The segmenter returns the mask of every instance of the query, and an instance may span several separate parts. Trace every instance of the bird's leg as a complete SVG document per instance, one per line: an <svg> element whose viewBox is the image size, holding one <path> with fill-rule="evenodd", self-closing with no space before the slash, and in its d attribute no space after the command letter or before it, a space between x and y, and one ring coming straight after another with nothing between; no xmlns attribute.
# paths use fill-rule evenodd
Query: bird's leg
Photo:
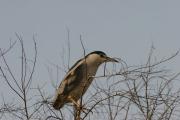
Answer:
<svg viewBox="0 0 180 120"><path fill-rule="evenodd" d="M76 101L71 97L69 97L69 101L70 99L71 101L75 106L78 111L83 111L81 112L87 113L88 111L93 112L91 111L85 107L85 103L84 105L81 105L80 100Z"/></svg>
<svg viewBox="0 0 180 120"><path fill-rule="evenodd" d="M70 96L69 95L69 99L74 105L74 120L81 120L81 116L80 118L81 114L80 104L77 103L79 102L77 102Z"/></svg>
<svg viewBox="0 0 180 120"><path fill-rule="evenodd" d="M79 106L77 106L79 110L81 110L83 113L88 114L86 113L91 112L92 113L91 109L86 108L84 103L83 106L80 102L82 101L80 100L79 100L75 103L78 103Z"/></svg>
<svg viewBox="0 0 180 120"><path fill-rule="evenodd" d="M76 101L72 98L74 97L69 96L68 99L78 108L80 108L80 104Z"/></svg>
<svg viewBox="0 0 180 120"><path fill-rule="evenodd" d="M77 107L81 106L72 98L70 98L70 99L75 106Z"/></svg>
<svg viewBox="0 0 180 120"><path fill-rule="evenodd" d="M84 107L86 105L82 105L80 104L80 100L76 101L71 97L69 97L69 98L74 105L76 106L77 110L82 111L85 113L86 113L85 110L89 110Z"/></svg>

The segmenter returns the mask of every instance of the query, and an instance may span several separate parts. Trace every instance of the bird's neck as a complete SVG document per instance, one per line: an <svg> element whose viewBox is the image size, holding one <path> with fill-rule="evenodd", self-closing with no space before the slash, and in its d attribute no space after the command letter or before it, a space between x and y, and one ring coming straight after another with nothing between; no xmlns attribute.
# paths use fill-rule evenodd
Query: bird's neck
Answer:
<svg viewBox="0 0 180 120"><path fill-rule="evenodd" d="M101 64L96 65L98 64L87 64L87 68L89 76L95 76L96 72L97 72L98 68L100 65Z"/></svg>

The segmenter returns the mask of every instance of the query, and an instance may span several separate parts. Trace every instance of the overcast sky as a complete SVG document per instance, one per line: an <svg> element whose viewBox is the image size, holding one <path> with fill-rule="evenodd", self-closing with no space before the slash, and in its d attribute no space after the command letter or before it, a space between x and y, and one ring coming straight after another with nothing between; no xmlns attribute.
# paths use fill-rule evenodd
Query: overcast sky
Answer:
<svg viewBox="0 0 180 120"><path fill-rule="evenodd" d="M62 61L61 57L63 53L63 49L67 49L67 29L71 30L70 31L71 58L70 63L71 65L84 54L80 42L80 35L82 35L82 39L84 43L87 53L96 50L101 50L105 52L110 56L123 58L128 64L134 65L143 63L146 59L152 43L156 49L156 54L157 58L168 56L176 52L180 47L180 0L0 0L0 48L8 48L10 38L13 41L17 40L15 33L17 33L23 37L25 45L29 54L32 58L33 46L32 36L35 35L38 48L38 59L35 80L49 84L50 78L46 66L49 66L50 62L55 64L62 65ZM16 44L15 49L8 53L9 57L8 61L14 68L16 65L17 72L19 72L18 64L14 64L19 61L20 52L18 50L18 44ZM179 55L173 62L171 66L175 71L179 70L180 62L179 64L180 58ZM4 84L0 84L4 87L0 87L1 94L4 94L3 90L7 89ZM62 71L60 78L63 78L64 73ZM65 55L67 55L67 50L65 50ZM51 87L50 89L51 93L53 90ZM1 82L4 79L0 78Z"/></svg>

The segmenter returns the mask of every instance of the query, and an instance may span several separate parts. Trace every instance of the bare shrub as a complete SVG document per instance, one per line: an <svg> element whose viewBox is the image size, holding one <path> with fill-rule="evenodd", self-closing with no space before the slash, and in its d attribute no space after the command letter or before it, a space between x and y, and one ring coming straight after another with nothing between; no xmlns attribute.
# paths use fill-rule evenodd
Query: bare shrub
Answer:
<svg viewBox="0 0 180 120"><path fill-rule="evenodd" d="M56 120L67 120L71 119L80 120L88 119L92 120L96 119L119 120L172 120L178 119L179 115L179 101L180 103L179 94L179 88L174 84L178 83L177 79L180 73L173 74L170 70L164 68L163 66L167 66L172 59L178 55L178 52L174 54L167 58L158 60L154 59L153 54L153 49L150 50L150 54L148 55L148 59L143 65L130 66L129 67L127 63L120 59L120 67L115 66L109 71L105 63L104 71L103 75L99 76L90 76L96 78L85 96L81 98L80 102L81 106L87 109L83 111L74 110L72 105L66 105L58 111L52 108L51 103L52 98L50 98L43 91L41 87L33 88L33 93L31 88L37 60L37 47L36 43L35 38L33 38L34 48L34 56L29 57L27 56L22 37L20 35L16 34L21 51L21 57L20 76L16 77L12 68L7 61L6 54L13 49L14 45L18 43L15 42L12 44L5 50L0 49L0 58L2 62L0 66L0 76L6 83L10 90L18 99L10 103L10 101L4 99L4 103L1 103L0 110L0 119L16 119L29 120L33 119L44 120L44 119L48 120L52 119ZM81 44L83 48L83 52L85 57L85 49L83 45L81 39ZM70 59L70 48L69 46L68 58ZM69 67L69 59L68 61L68 69Z"/></svg>

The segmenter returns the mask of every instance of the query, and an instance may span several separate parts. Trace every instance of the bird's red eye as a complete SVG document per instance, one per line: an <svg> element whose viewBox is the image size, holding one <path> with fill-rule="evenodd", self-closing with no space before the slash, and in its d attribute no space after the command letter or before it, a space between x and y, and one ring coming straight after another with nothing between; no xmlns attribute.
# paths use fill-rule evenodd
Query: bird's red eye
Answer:
<svg viewBox="0 0 180 120"><path fill-rule="evenodd" d="M103 57L105 56L101 54L100 56Z"/></svg>

